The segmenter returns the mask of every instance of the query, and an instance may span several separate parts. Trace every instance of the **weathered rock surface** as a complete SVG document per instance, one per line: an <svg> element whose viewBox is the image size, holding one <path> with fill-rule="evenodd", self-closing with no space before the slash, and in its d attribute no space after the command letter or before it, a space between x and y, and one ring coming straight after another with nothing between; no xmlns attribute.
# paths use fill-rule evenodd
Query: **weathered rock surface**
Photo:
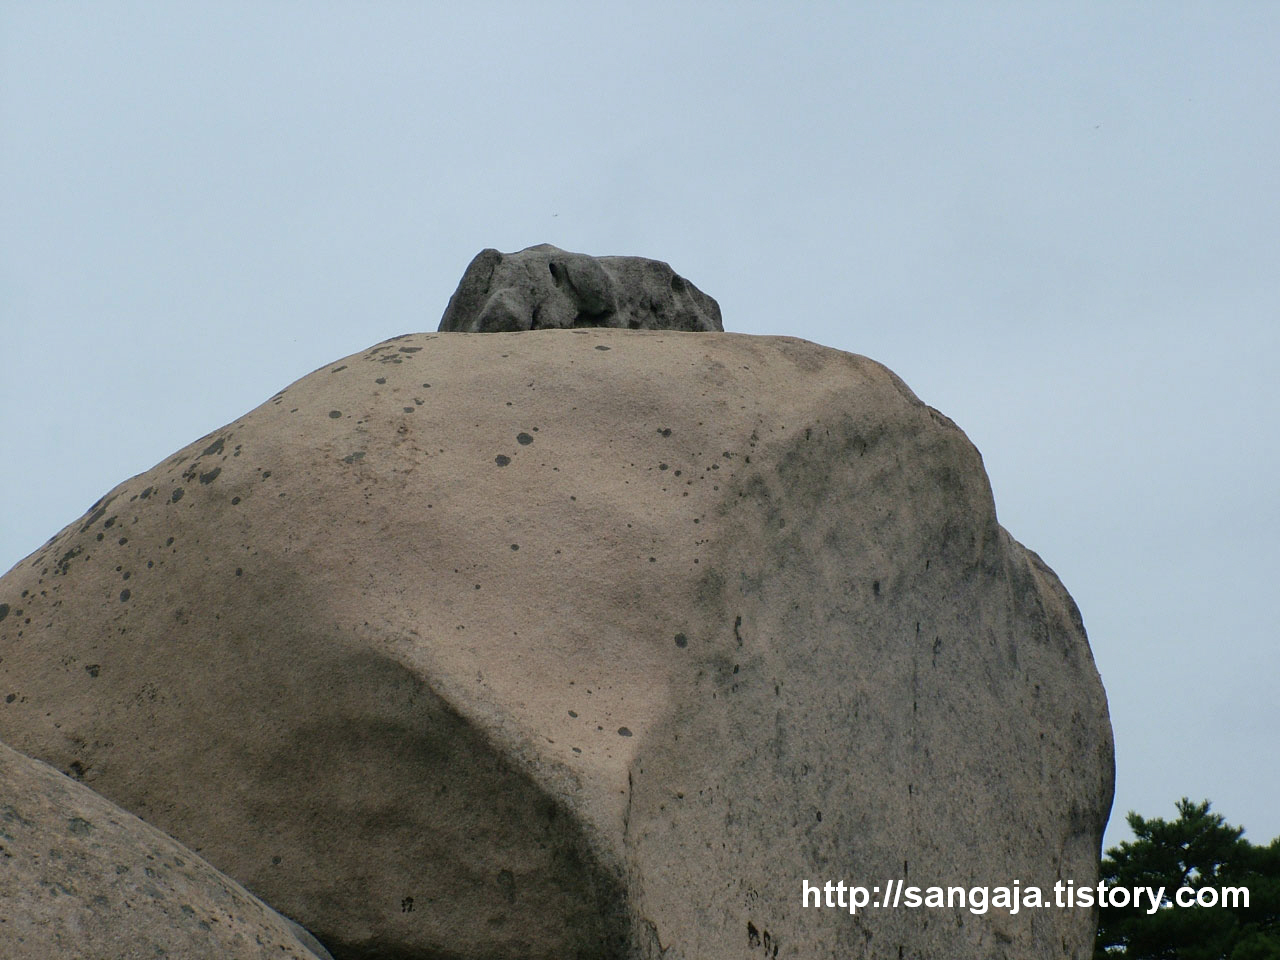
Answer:
<svg viewBox="0 0 1280 960"><path fill-rule="evenodd" d="M303 943L314 939L171 838L46 765L0 744L0 955L9 960L140 960L161 957L219 960L326 960L330 955L317 944L314 952Z"/></svg>
<svg viewBox="0 0 1280 960"><path fill-rule="evenodd" d="M508 332L555 328L607 327L637 330L723 331L718 302L675 273L667 263L638 257L598 257L564 251L547 243L509 254L486 248L471 261L438 326L444 332Z"/></svg>
<svg viewBox="0 0 1280 960"><path fill-rule="evenodd" d="M1105 699L1076 607L1051 571L999 527L980 457L963 433L878 363L790 338L595 329L404 336L327 366L111 493L0 581L0 735L160 826L312 930L338 958L666 957L1089 958L1093 921L1086 911L832 910L801 907L802 882L1051 885L1059 879L1092 884L1112 787L1112 748Z"/></svg>

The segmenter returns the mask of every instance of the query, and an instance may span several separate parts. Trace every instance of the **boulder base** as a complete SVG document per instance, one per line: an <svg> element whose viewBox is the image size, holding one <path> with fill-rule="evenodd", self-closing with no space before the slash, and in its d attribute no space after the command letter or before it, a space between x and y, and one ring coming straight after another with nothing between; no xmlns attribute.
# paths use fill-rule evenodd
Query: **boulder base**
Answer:
<svg viewBox="0 0 1280 960"><path fill-rule="evenodd" d="M330 364L112 492L0 581L0 734L171 833L316 933L337 957L633 957L697 958L864 956L928 959L1090 957L1094 919L1085 911L845 910L804 907L802 884L1094 884L1112 786L1112 744L1104 694L1076 607L1051 570L999 527L980 456L961 431L876 362L791 338L592 329L404 336Z"/></svg>

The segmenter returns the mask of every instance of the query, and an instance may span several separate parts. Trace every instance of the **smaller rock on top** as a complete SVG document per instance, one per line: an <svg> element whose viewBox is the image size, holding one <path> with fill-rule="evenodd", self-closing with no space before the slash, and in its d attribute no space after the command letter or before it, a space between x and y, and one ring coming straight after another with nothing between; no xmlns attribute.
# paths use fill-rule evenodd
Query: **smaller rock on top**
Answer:
<svg viewBox="0 0 1280 960"><path fill-rule="evenodd" d="M441 319L438 330L456 332L499 332L582 327L693 331L724 331L718 303L679 275L665 262L636 257L597 257L568 252L546 243L508 254L492 249L482 250L468 266Z"/></svg>

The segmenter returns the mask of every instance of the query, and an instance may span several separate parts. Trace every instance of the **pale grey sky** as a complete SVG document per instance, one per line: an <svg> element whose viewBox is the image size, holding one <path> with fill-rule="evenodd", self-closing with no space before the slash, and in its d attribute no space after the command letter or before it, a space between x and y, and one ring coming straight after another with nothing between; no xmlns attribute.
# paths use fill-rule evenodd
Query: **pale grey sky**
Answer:
<svg viewBox="0 0 1280 960"><path fill-rule="evenodd" d="M1280 6L1272 4L1104 3L123 3L0 3L0 571L17 563L114 485L244 412L312 369L398 333L433 329L469 258L486 245L509 251L544 241L581 252L662 258L720 301L729 331L793 335L879 359L960 424L984 454L1002 523L1057 570L1081 607L1109 697L1117 744L1118 789L1108 843L1126 838L1125 810L1170 817L1178 797L1205 798L1258 842L1280 834L1280 656L1275 602L1280 564L1278 324L1280 297Z"/></svg>

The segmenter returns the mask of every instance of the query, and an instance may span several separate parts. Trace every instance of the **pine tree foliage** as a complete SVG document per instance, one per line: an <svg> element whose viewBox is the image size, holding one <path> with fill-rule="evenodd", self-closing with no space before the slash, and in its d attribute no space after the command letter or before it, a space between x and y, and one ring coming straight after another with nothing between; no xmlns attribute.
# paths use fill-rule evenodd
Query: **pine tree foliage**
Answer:
<svg viewBox="0 0 1280 960"><path fill-rule="evenodd" d="M1108 886L1165 887L1166 907L1148 915L1147 906L1105 907L1100 911L1094 960L1280 960L1280 837L1265 846L1255 846L1243 838L1243 829L1228 824L1221 815L1211 812L1208 800L1196 804L1185 798L1176 804L1179 816L1176 820L1146 819L1131 811L1126 818L1135 838L1108 850L1101 864L1101 878ZM1181 887L1248 887L1249 907L1176 907L1169 898Z"/></svg>

